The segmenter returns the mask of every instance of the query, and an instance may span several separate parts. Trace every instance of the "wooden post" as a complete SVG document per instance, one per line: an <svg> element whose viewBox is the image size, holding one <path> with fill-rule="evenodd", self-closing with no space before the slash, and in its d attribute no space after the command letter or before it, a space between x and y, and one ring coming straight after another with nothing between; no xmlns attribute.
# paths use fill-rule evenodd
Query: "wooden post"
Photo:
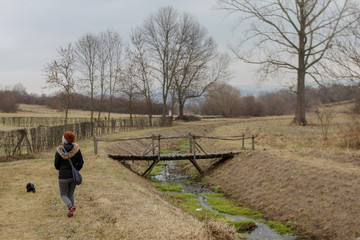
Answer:
<svg viewBox="0 0 360 240"><path fill-rule="evenodd" d="M196 160L196 149L195 140L195 136L192 136L192 148L193 152L194 160Z"/></svg>
<svg viewBox="0 0 360 240"><path fill-rule="evenodd" d="M97 155L98 149L98 141L96 137L94 137L94 154Z"/></svg>
<svg viewBox="0 0 360 240"><path fill-rule="evenodd" d="M256 136L252 135L252 150L254 150L254 141L255 137Z"/></svg>
<svg viewBox="0 0 360 240"><path fill-rule="evenodd" d="M152 152L154 156L155 154L155 142L154 144L155 139L155 135L153 133L152 138Z"/></svg>
<svg viewBox="0 0 360 240"><path fill-rule="evenodd" d="M192 147L193 149L192 142L192 137L190 132L189 134L189 152L192 153Z"/></svg>
<svg viewBox="0 0 360 240"><path fill-rule="evenodd" d="M242 149L244 149L244 148L245 134L243 132L242 137Z"/></svg>
<svg viewBox="0 0 360 240"><path fill-rule="evenodd" d="M158 138L158 160L160 160L161 149L160 144L161 135L159 133Z"/></svg>
<svg viewBox="0 0 360 240"><path fill-rule="evenodd" d="M193 152L193 159L189 159L193 164L197 170L198 170L200 174L203 174L203 172L199 165L197 164L196 159L196 145L195 136L192 136L192 140Z"/></svg>
<svg viewBox="0 0 360 240"><path fill-rule="evenodd" d="M153 162L150 166L142 175L143 176L147 177L148 175L149 174L150 174L153 168L160 160L161 158L160 154L161 150L160 143L161 136L159 133L158 138L158 158L155 160Z"/></svg>

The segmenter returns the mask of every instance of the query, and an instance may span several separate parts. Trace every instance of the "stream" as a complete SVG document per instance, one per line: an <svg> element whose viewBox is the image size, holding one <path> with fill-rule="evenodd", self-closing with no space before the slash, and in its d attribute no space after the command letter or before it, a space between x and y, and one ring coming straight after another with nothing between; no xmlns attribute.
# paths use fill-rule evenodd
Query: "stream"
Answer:
<svg viewBox="0 0 360 240"><path fill-rule="evenodd" d="M282 235L278 233L262 221L258 219L253 219L242 216L232 215L220 212L212 208L206 201L206 197L199 194L204 193L214 193L212 190L201 184L194 182L189 182L191 176L183 175L179 174L179 170L177 165L171 161L166 161L168 163L160 165L164 167L163 171L160 174L153 177L159 181L170 183L174 183L183 186L181 193L190 193L195 194L198 201L201 206L205 209L207 209L215 213L223 215L230 219L238 221L245 220L249 220L254 221L257 227L250 233L241 233L242 238L256 240L294 240L298 239L294 236L286 234Z"/></svg>

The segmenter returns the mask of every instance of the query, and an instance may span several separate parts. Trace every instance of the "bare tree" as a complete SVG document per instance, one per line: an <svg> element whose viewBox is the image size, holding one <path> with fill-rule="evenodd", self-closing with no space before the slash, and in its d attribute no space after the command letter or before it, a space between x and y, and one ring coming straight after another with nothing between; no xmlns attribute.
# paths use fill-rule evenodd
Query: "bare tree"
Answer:
<svg viewBox="0 0 360 240"><path fill-rule="evenodd" d="M205 100L202 107L202 113L207 114L217 115L221 115L225 117L232 117L240 115L241 95L239 90L226 83L214 83L208 90L205 96Z"/></svg>
<svg viewBox="0 0 360 240"><path fill-rule="evenodd" d="M250 28L247 35L237 48L232 49L238 58L248 63L260 65L264 78L274 73L281 71L297 72L297 104L294 122L301 125L306 125L305 106L305 80L307 75L317 81L317 77L313 74L317 72L316 67L323 58L325 54L335 41L336 37L340 35L343 31L353 24L352 20L355 13L355 4L350 0L339 1L333 0L297 0L293 1L283 0L271 0L267 1L257 0L218 0L220 8L226 10L230 13L241 14L240 18L240 22L245 22L252 21L252 24L247 24Z"/></svg>
<svg viewBox="0 0 360 240"><path fill-rule="evenodd" d="M227 64L222 64L223 69L217 68L218 72L214 74L214 66L217 58L216 51L216 45L212 38L208 37L206 30L190 15L185 13L180 16L177 11L170 7L166 7L158 10L155 14L151 15L145 20L143 24L136 32L137 36L132 38L141 43L141 48L147 53L149 68L153 71L149 74L160 84L162 90L163 110L163 118L167 113L168 99L171 98L171 107L175 107L175 100L178 104L180 117L182 117L185 103L189 99L199 97L204 93L208 86L222 78L224 80ZM224 57L221 58L228 64L229 60Z"/></svg>
<svg viewBox="0 0 360 240"><path fill-rule="evenodd" d="M176 70L180 57L177 50L179 47L177 38L178 34L178 14L176 10L170 7L160 8L156 13L149 16L144 22L140 29L144 42L146 48L149 52L151 67L153 70L154 77L161 87L162 92L163 108L162 115L164 119L167 114L167 100L170 89L173 83Z"/></svg>
<svg viewBox="0 0 360 240"><path fill-rule="evenodd" d="M97 62L96 60L98 52L99 44L99 39L94 35L89 33L81 37L76 44L76 54L77 60L79 64L80 70L83 76L82 82L85 87L90 91L91 105L91 135L94 136L93 129L93 124L94 102L94 92L96 85L96 66Z"/></svg>
<svg viewBox="0 0 360 240"><path fill-rule="evenodd" d="M123 76L120 81L121 87L121 92L126 95L126 96L128 100L128 109L130 116L130 120L132 126L133 123L134 103L135 98L138 94L136 84L136 72L135 74L136 68L133 62L129 62L125 68Z"/></svg>
<svg viewBox="0 0 360 240"><path fill-rule="evenodd" d="M330 128L331 122L334 118L335 116L333 108L330 106L326 106L326 105L321 108L322 109L318 108L315 111L315 112L317 116L318 123L321 127L322 132L324 140L327 140L328 138L328 133Z"/></svg>
<svg viewBox="0 0 360 240"><path fill-rule="evenodd" d="M147 108L147 112L151 125L152 121L153 110L152 109L153 101L154 77L153 79L152 69L150 65L150 58L146 49L144 45L144 40L139 28L131 32L131 41L133 48L128 50L128 58L134 65L134 76L138 80L135 83L140 93L144 96L146 103Z"/></svg>
<svg viewBox="0 0 360 240"><path fill-rule="evenodd" d="M46 80L46 84L51 88L55 88L60 90L63 94L65 99L65 124L67 124L68 117L68 113L71 103L72 95L75 91L76 83L74 78L75 66L75 52L70 43L66 48L61 47L58 51L58 58L52 62L47 64L44 70Z"/></svg>
<svg viewBox="0 0 360 240"><path fill-rule="evenodd" d="M111 31L106 31L106 38L107 46L109 53L109 63L108 70L109 72L107 86L108 84L109 95L108 118L108 131L110 124L110 116L112 109L113 101L115 94L118 89L119 84L122 72L122 64L124 60L123 58L124 54L124 45L121 37L118 33Z"/></svg>
<svg viewBox="0 0 360 240"><path fill-rule="evenodd" d="M97 120L99 125L100 121L101 113L103 109L103 102L106 92L106 81L108 77L109 69L108 70L109 65L110 53L112 50L109 46L108 40L108 36L106 32L102 32L98 37L98 49L97 53L96 58L99 74L99 97L98 116Z"/></svg>
<svg viewBox="0 0 360 240"><path fill-rule="evenodd" d="M207 31L191 16L185 13L181 17L179 27L179 35L178 37L179 45L183 47L178 49L178 54L180 57L179 65L177 68L174 80L174 88L179 109L179 118L184 117L184 105L188 99L200 97L206 90L209 86L220 79L225 80L226 74L230 59L225 56L220 56L222 62L216 62L219 57L216 53L216 45L213 39L207 36Z"/></svg>

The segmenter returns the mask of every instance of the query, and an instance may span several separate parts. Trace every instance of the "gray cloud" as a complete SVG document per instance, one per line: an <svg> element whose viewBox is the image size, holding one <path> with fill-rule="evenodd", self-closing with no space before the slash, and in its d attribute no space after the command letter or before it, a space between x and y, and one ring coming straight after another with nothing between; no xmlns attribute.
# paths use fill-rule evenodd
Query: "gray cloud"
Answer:
<svg viewBox="0 0 360 240"><path fill-rule="evenodd" d="M0 5L0 86L22 83L29 92L41 93L46 91L41 88L45 83L42 73L42 67L56 56L56 49L76 40L84 34L89 32L96 33L109 28L119 32L126 40L132 28L139 26L148 15L165 6L172 6L180 12L186 11L194 15L202 25L206 27L209 33L216 41L221 51L225 51L227 43L231 40L231 19L224 19L225 13L213 9L217 1L203 0L1 0ZM237 84L241 84L242 78L246 77L247 84L252 73L246 72L234 78ZM240 68L232 67L236 70Z"/></svg>

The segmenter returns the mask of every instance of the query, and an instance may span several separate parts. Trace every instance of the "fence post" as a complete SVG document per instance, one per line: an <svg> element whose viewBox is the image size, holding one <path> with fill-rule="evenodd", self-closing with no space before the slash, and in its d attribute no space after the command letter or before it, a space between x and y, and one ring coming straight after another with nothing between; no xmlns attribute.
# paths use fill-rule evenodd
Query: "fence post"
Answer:
<svg viewBox="0 0 360 240"><path fill-rule="evenodd" d="M155 154L155 142L154 144L155 140L155 136L153 133L152 138L152 152L154 156Z"/></svg>
<svg viewBox="0 0 360 240"><path fill-rule="evenodd" d="M98 149L98 141L96 137L94 137L94 154L97 155Z"/></svg>
<svg viewBox="0 0 360 240"><path fill-rule="evenodd" d="M191 154L192 152L192 137L190 132L189 134L189 150Z"/></svg>
<svg viewBox="0 0 360 240"><path fill-rule="evenodd" d="M194 160L196 160L196 147L195 136L192 136L192 141L193 155Z"/></svg>
<svg viewBox="0 0 360 240"><path fill-rule="evenodd" d="M161 136L159 133L158 138L158 161L160 161L160 157L161 151L160 142Z"/></svg>
<svg viewBox="0 0 360 240"><path fill-rule="evenodd" d="M244 149L244 148L245 134L243 132L242 137L242 149Z"/></svg>
<svg viewBox="0 0 360 240"><path fill-rule="evenodd" d="M254 150L254 141L255 137L256 136L252 135L252 150Z"/></svg>

